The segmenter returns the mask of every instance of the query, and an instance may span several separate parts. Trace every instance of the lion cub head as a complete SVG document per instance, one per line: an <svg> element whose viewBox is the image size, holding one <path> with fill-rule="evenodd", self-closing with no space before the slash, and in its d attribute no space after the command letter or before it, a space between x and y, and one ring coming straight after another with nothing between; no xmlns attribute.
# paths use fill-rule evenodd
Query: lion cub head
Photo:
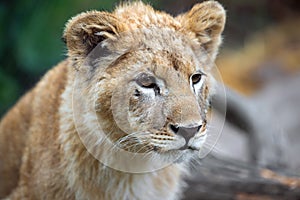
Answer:
<svg viewBox="0 0 300 200"><path fill-rule="evenodd" d="M100 137L109 139L114 145L131 152L149 153L166 160L193 154L193 153L199 151L205 140L207 127L207 112L209 108L209 101L213 80L210 71L213 67L225 22L225 12L221 5L214 1L208 1L194 6L190 11L175 18L163 12L156 11L151 7L140 2L132 3L120 6L112 13L93 11L81 14L69 20L64 33L64 38L67 44L69 57L75 70L82 72L84 89L83 95L94 109L98 122L105 134ZM97 126L94 121L91 126ZM90 123L87 117L86 124Z"/></svg>

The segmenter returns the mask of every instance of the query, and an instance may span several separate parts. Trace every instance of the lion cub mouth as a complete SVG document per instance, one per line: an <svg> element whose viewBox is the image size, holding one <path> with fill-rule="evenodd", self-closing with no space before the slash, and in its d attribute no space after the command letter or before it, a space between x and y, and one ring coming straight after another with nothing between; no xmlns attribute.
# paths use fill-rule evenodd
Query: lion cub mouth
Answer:
<svg viewBox="0 0 300 200"><path fill-rule="evenodd" d="M134 153L138 153L145 154L153 152L160 154L170 153L175 154L180 154L183 152L188 153L200 151L205 142L207 137L205 127L199 126L195 126L188 128L174 127L170 126L170 128L174 132L149 132L133 133L125 136L121 138L116 142L118 147L124 150Z"/></svg>
<svg viewBox="0 0 300 200"><path fill-rule="evenodd" d="M170 142L166 142L166 145L153 145L153 151L160 153L171 152L193 152L200 151L200 150L204 144L207 136L205 131L203 132L199 132L200 127L194 130L196 130L196 134L191 135L191 134L184 132L180 134L174 135L174 139Z"/></svg>

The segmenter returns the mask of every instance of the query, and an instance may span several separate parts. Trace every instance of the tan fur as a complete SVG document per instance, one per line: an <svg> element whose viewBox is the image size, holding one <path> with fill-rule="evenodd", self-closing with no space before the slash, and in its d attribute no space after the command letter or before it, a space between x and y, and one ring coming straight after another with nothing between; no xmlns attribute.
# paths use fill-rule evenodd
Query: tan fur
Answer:
<svg viewBox="0 0 300 200"><path fill-rule="evenodd" d="M186 127L199 126L196 134L190 139L188 144L199 150L206 132L207 112L213 79L210 73L220 43L225 21L225 14L221 5L213 1L198 4L189 12L174 18L163 12L156 11L151 7L140 2L131 3L120 6L112 13L93 11L83 13L71 19L67 24L64 35L68 51L68 58L49 71L33 90L26 94L2 120L0 126L0 197L11 199L161 199L179 199L184 184L180 181L187 170L187 162L197 153L188 149L180 150L185 140L170 129L171 125ZM146 173L131 173L119 171L102 164L91 153L102 155L108 160L123 165L114 157L121 149L112 151L104 146L108 140L132 153L141 152L151 156L151 160L142 162L146 166L159 161L168 163L179 157L178 161L161 169ZM153 76L156 84L154 88L147 88L147 79L142 79L142 73ZM192 76L199 70L203 73L200 83L191 84ZM95 152L89 152L80 134L84 135L89 142L93 142ZM132 138L131 133L143 133ZM87 106L81 106L79 102L87 102ZM96 129L99 124L104 132ZM105 143L97 143L95 138ZM82 81L76 86L77 80Z"/></svg>

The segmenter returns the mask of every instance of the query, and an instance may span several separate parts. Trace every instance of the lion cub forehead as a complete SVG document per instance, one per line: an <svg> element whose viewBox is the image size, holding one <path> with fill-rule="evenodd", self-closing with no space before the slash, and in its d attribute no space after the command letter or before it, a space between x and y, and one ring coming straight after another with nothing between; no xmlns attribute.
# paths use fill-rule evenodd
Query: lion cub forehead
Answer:
<svg viewBox="0 0 300 200"><path fill-rule="evenodd" d="M115 64L127 63L128 64L130 63L134 66L138 66L133 63L139 63L143 66L153 68L153 70L159 68L166 68L166 70L173 69L185 75L183 76L189 76L196 71L201 69L205 62L206 55L198 45L189 39L188 39L181 33L169 28L164 28L152 27L150 28L144 28L126 32L120 34L117 40L112 40L112 45L107 44L112 48L111 51L115 52L119 55L116 59L117 62L112 62Z"/></svg>
<svg viewBox="0 0 300 200"><path fill-rule="evenodd" d="M155 10L150 6L138 1L135 2L128 3L124 3L120 5L115 9L114 13L124 24L125 22L128 27L128 29L138 28L149 27L154 25L160 27L167 27L165 26L171 27L177 30L181 28L181 23L170 15L164 12L162 12Z"/></svg>

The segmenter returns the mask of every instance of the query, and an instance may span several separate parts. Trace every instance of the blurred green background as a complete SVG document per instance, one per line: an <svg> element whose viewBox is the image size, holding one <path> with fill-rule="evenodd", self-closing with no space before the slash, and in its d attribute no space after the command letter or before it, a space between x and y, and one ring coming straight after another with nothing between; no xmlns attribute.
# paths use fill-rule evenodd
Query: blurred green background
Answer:
<svg viewBox="0 0 300 200"><path fill-rule="evenodd" d="M17 0L13 1L3 0L0 3L0 117L17 101L17 99L38 81L46 71L52 67L61 60L65 58L66 50L64 44L61 40L61 36L66 22L71 17L83 11L94 9L111 11L116 6L118 1L114 0L53 0L49 1L27 0ZM295 0L222 0L221 2L227 10L228 16L228 21L224 35L225 39L224 48L237 48L242 45L245 38L269 24L276 23L292 13L299 10L299 3ZM181 13L191 8L194 3L202 2L194 0L165 0L161 1L149 0L148 2L156 8L167 11L174 15Z"/></svg>

